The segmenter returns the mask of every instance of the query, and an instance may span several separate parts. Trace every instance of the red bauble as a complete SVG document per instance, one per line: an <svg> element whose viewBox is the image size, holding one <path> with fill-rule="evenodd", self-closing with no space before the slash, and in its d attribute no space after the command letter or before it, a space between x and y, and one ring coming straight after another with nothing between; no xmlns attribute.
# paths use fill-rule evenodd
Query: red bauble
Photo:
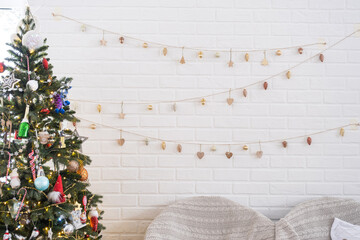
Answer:
<svg viewBox="0 0 360 240"><path fill-rule="evenodd" d="M0 65L0 73L3 73L5 70L5 66L3 62L1 62Z"/></svg>
<svg viewBox="0 0 360 240"><path fill-rule="evenodd" d="M48 62L46 58L43 58L42 63L45 70L49 69L48 68Z"/></svg>

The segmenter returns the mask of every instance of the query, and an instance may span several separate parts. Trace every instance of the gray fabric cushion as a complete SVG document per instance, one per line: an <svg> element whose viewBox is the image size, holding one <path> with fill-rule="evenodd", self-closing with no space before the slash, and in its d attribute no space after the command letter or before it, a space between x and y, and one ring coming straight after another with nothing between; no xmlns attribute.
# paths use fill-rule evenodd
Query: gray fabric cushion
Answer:
<svg viewBox="0 0 360 240"><path fill-rule="evenodd" d="M243 240L315 240L330 240L330 230L335 217L360 226L360 203L350 199L328 198L322 198L309 201L300 204L290 211L286 216L275 223L263 215L253 210L221 197L193 197L178 202L166 208L149 226L144 240Z"/></svg>

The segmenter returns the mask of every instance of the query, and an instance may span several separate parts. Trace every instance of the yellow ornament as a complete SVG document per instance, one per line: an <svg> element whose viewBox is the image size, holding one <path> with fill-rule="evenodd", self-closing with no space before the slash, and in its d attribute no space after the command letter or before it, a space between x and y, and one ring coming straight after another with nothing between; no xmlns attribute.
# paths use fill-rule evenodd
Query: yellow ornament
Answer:
<svg viewBox="0 0 360 240"><path fill-rule="evenodd" d="M206 101L205 98L202 98L201 101L201 105L205 105Z"/></svg>
<svg viewBox="0 0 360 240"><path fill-rule="evenodd" d="M166 143L163 141L161 144L161 147L164 151L166 148Z"/></svg>
<svg viewBox="0 0 360 240"><path fill-rule="evenodd" d="M148 105L147 108L147 109L151 111L152 109L153 111L153 106L152 105Z"/></svg>
<svg viewBox="0 0 360 240"><path fill-rule="evenodd" d="M148 48L148 43L144 42L143 44L143 48Z"/></svg>
<svg viewBox="0 0 360 240"><path fill-rule="evenodd" d="M287 71L286 76L289 80L291 77L291 72L289 71Z"/></svg>
<svg viewBox="0 0 360 240"><path fill-rule="evenodd" d="M101 113L102 107L99 103L97 106L97 109L100 114Z"/></svg>
<svg viewBox="0 0 360 240"><path fill-rule="evenodd" d="M249 54L247 53L246 52L245 57L246 62L250 61L249 60Z"/></svg>
<svg viewBox="0 0 360 240"><path fill-rule="evenodd" d="M345 131L344 128L341 128L340 131L340 136L344 136Z"/></svg>
<svg viewBox="0 0 360 240"><path fill-rule="evenodd" d="M90 127L92 129L96 129L96 124L91 124Z"/></svg>
<svg viewBox="0 0 360 240"><path fill-rule="evenodd" d="M201 51L198 52L198 56L201 60L203 57L203 52Z"/></svg>
<svg viewBox="0 0 360 240"><path fill-rule="evenodd" d="M282 54L281 50L277 50L276 53L277 56L281 56Z"/></svg>
<svg viewBox="0 0 360 240"><path fill-rule="evenodd" d="M163 48L162 52L164 56L166 56L168 52L167 48L165 48L167 47Z"/></svg>
<svg viewBox="0 0 360 240"><path fill-rule="evenodd" d="M243 150L247 151L249 149L248 145L244 145L243 148Z"/></svg>
<svg viewBox="0 0 360 240"><path fill-rule="evenodd" d="M218 52L216 52L215 55L216 58L220 58L220 53Z"/></svg>

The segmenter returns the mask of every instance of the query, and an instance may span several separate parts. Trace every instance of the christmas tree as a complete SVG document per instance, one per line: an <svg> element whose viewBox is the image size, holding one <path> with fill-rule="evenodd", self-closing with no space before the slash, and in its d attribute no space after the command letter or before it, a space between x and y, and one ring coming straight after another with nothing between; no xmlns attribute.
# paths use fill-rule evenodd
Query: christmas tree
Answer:
<svg viewBox="0 0 360 240"><path fill-rule="evenodd" d="M101 213L97 206L102 197L92 193L87 189L89 185L87 172L85 168L91 161L89 157L81 153L81 144L87 139L78 134L76 123L80 121L74 116L75 111L71 110L67 95L72 79L64 77L60 79L53 75L53 68L47 55L46 39L42 38L36 27L36 22L28 7L23 18L10 44L9 58L6 58L6 66L0 62L0 72L7 71L8 75L2 78L0 97L1 102L0 111L1 115L0 162L0 231L4 239L101 239L100 232L105 228L97 222L101 217ZM72 126L67 126L70 121Z"/></svg>

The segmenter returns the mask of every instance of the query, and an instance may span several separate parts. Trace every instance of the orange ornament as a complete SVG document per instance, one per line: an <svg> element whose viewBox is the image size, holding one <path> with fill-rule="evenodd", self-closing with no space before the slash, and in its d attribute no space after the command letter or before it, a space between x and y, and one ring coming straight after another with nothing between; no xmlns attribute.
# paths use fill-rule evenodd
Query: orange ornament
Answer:
<svg viewBox="0 0 360 240"><path fill-rule="evenodd" d="M81 177L80 181L86 181L88 178L88 173L86 169L82 167L83 168L79 168L81 169L76 172L80 175L81 175Z"/></svg>

